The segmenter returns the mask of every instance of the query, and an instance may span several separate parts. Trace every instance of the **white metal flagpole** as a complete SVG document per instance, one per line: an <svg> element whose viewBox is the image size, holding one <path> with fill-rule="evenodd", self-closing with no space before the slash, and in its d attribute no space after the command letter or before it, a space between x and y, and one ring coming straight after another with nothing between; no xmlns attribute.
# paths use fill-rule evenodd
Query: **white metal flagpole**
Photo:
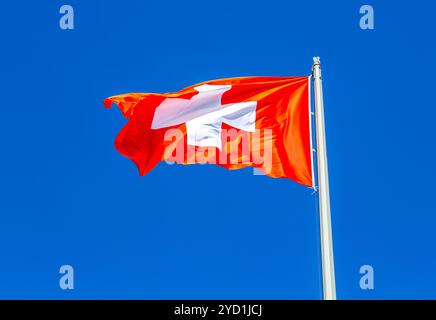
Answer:
<svg viewBox="0 0 436 320"><path fill-rule="evenodd" d="M320 232L321 246L322 264L323 286L323 294L324 300L336 300L336 292L333 247L331 221L329 187L327 156L325 132L324 110L323 99L321 65L319 57L314 57L314 62L312 70L314 81L315 103L316 135L317 148L318 180L319 207L320 217Z"/></svg>

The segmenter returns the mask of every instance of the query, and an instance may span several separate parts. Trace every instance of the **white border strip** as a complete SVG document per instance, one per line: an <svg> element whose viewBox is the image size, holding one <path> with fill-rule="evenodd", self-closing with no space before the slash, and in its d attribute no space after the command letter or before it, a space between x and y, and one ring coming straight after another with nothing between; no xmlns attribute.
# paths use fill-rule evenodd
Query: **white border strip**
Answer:
<svg viewBox="0 0 436 320"><path fill-rule="evenodd" d="M310 149L311 161L312 181L312 188L316 191L315 181L314 168L313 154L314 152L313 145L312 126L312 119L311 100L311 86L312 76L311 74L308 78L308 102L309 120L310 140Z"/></svg>

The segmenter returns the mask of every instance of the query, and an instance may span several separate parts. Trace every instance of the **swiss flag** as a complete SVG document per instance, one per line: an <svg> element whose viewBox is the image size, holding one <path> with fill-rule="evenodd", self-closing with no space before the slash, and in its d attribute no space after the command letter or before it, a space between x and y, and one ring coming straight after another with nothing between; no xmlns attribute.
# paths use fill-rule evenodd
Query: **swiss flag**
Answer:
<svg viewBox="0 0 436 320"><path fill-rule="evenodd" d="M240 77L209 81L191 86L174 93L159 94L151 93L132 93L113 96L105 99L104 104L108 109L113 102L118 106L125 117L130 119L115 139L115 145L118 151L135 162L141 175L147 174L160 161L169 161L182 164L207 163L219 165L228 169L237 169L248 166L255 167L268 176L278 178L288 178L306 186L313 187L313 168L311 138L310 93L310 77Z"/></svg>

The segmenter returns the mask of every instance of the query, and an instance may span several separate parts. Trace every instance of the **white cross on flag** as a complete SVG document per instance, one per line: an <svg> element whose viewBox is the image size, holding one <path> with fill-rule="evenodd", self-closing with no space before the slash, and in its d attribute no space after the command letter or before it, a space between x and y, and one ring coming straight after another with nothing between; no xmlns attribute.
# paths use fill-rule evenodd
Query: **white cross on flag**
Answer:
<svg viewBox="0 0 436 320"><path fill-rule="evenodd" d="M221 127L223 123L235 128L249 132L255 132L256 109L257 101L250 101L223 105L221 102L222 95L227 91L231 89L231 85L211 85L205 84L194 88L199 93L190 99L170 98L166 98L157 108L155 112L151 129L157 129L170 127L182 124L186 124L187 138L188 145L204 147L215 147L221 150L222 146L221 135Z"/></svg>

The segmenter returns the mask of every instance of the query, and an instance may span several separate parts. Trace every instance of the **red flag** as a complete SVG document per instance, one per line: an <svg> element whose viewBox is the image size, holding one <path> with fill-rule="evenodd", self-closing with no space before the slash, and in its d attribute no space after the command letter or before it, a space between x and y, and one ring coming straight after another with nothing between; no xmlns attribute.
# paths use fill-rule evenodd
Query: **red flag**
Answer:
<svg viewBox="0 0 436 320"><path fill-rule="evenodd" d="M114 102L129 120L115 140L115 145L118 151L135 162L141 175L145 175L160 161L170 161L182 164L207 163L215 164L230 169L237 169L248 166L256 167L266 175L277 178L288 178L307 186L313 187L313 168L311 138L310 95L310 77L241 77L209 81L191 86L174 93L159 94L151 93L132 93L114 96L105 99L104 104L108 109Z"/></svg>

